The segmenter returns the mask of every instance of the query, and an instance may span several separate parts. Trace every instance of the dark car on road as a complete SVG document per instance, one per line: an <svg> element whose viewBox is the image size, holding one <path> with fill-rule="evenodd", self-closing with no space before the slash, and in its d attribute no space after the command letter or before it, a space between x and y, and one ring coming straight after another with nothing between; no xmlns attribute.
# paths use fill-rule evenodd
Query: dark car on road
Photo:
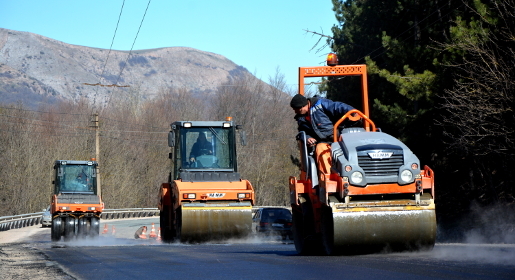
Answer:
<svg viewBox="0 0 515 280"><path fill-rule="evenodd" d="M253 218L253 228L257 234L267 234L265 235L280 234L283 239L289 238L292 239L292 215L290 210L285 208L259 208L256 212Z"/></svg>

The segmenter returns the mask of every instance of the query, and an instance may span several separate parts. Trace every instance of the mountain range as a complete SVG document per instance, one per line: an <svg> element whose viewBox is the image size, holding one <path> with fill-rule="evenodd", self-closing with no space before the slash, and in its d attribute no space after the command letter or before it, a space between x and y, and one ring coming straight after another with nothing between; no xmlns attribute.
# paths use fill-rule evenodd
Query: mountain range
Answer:
<svg viewBox="0 0 515 280"><path fill-rule="evenodd" d="M256 79L247 69L238 65L221 55L186 47L168 47L153 49L126 51L103 49L69 44L29 32L23 32L0 28L0 103L5 104L20 102L24 105L33 108L42 103L52 103L62 100L78 101L84 98L90 102L106 102L110 95L135 95L143 99L149 99L175 89L187 90L193 93L212 93L222 84L241 77L251 76Z"/></svg>

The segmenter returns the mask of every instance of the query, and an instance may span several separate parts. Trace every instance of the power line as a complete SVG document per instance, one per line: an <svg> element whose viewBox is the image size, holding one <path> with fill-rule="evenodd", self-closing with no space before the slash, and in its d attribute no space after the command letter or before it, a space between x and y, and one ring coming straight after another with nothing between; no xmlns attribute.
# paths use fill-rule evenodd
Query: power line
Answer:
<svg viewBox="0 0 515 280"><path fill-rule="evenodd" d="M71 129L75 130L90 131L95 129L92 129L94 128L74 126L76 127L68 126L50 126L41 124L21 123L8 122L4 122L2 123L9 124L18 125L37 126L45 128L58 129ZM165 134L169 132L167 131L141 131L121 130L117 130L101 129L100 132L103 133L132 133L153 134ZM12 129L8 131L15 132L22 132L25 130L14 130ZM36 131L31 131L34 132L38 132Z"/></svg>
<svg viewBox="0 0 515 280"><path fill-rule="evenodd" d="M49 114L61 114L79 116L84 116L88 115L89 116L91 114L82 114L72 113L54 112L42 111L25 109L19 108L10 107L6 107L0 106L1 109L16 110L28 112L33 112Z"/></svg>
<svg viewBox="0 0 515 280"><path fill-rule="evenodd" d="M103 77L105 70L109 58L110 52L111 54L113 44L116 36L117 31L121 17L123 11L125 0L123 0L119 15L118 19L114 33L110 47L109 51L107 55L106 60L103 67L101 74L99 78L99 82L98 82L100 85L101 80ZM96 88L95 93L93 104L93 108L95 107L96 99L98 91L98 88Z"/></svg>
<svg viewBox="0 0 515 280"><path fill-rule="evenodd" d="M59 137L73 135L81 136L81 137L85 136L89 136L92 134L88 133L84 133L76 132L75 133L71 132L60 132L57 134L52 134L46 131L23 130L4 129L0 129L0 131L12 133L22 133L39 134L43 134L46 136Z"/></svg>
<svg viewBox="0 0 515 280"><path fill-rule="evenodd" d="M23 120L36 121L49 123L58 124L61 126L69 127L73 127L71 125L61 124L56 121L50 121L38 119L24 117L7 115L3 114L0 114L0 116L11 118L14 118ZM16 123L11 123L14 124L33 125L38 125L45 126L41 124L27 123L18 122ZM53 126L47 126L50 127L55 127ZM3 122L6 123L10 123L8 122Z"/></svg>
<svg viewBox="0 0 515 280"><path fill-rule="evenodd" d="M138 124L130 123L125 121L117 120L106 117L102 117L103 120L107 120L116 122L121 123L129 124L130 125L146 127L151 128L160 129L164 129L168 130L170 128L166 127L160 127L150 126L142 124Z"/></svg>
<svg viewBox="0 0 515 280"><path fill-rule="evenodd" d="M143 23L150 4L151 0L149 0L143 16L139 27L137 32L130 50L125 62L120 70L119 74L115 83L116 84L118 84L118 82L125 68L132 53L132 51L138 36ZM116 86L111 93L111 96L110 96L108 101L106 107L108 107L112 97L116 89Z"/></svg>
<svg viewBox="0 0 515 280"><path fill-rule="evenodd" d="M167 131L156 132L154 131L136 131L118 130L100 130L100 132L109 132L113 133L115 132L130 133L138 133L155 134L165 134L169 132Z"/></svg>
<svg viewBox="0 0 515 280"><path fill-rule="evenodd" d="M113 84L109 85L97 83L96 84L86 83L81 83L84 85L94 86L107 87L131 87L128 85L121 85Z"/></svg>
<svg viewBox="0 0 515 280"><path fill-rule="evenodd" d="M15 108L8 107L4 107L0 106L0 108L5 109L16 110L28 112L47 114L54 114L61 115L78 116L82 117L85 116L91 116L91 114L79 114L75 113L55 112L51 112L34 110ZM16 116L4 114L0 114L0 116L15 118L25 119L35 121L39 121L59 124L63 122L80 122L82 121L70 120L61 120L55 121L43 120L36 118L31 118L24 116ZM101 117L104 121L106 120L115 122L122 123L132 126L136 126L149 128L158 129L168 130L168 127L161 127L149 126L145 124L130 123L126 121L118 120L106 117Z"/></svg>
<svg viewBox="0 0 515 280"><path fill-rule="evenodd" d="M29 123L11 122L5 121L1 123L6 124L17 125L30 126L37 126L46 128L57 129L65 129L84 130L89 131L94 129L89 127L73 126L60 124L55 122L38 120L39 119L27 119L29 120L36 121L49 122L58 125L49 125L33 123ZM156 134L164 134L168 133L168 129L165 131L154 131L132 130L121 130L117 129L115 130L105 129L101 129L100 132L105 133L133 133ZM14 132L21 131L23 130L10 130ZM19 118L18 116L13 118ZM20 119L26 119L25 117Z"/></svg>

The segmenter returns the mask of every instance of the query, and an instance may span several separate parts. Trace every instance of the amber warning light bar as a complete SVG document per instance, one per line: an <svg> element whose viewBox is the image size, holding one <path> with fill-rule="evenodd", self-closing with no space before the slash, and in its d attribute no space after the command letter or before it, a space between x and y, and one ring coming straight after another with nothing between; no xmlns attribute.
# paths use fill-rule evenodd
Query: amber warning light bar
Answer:
<svg viewBox="0 0 515 280"><path fill-rule="evenodd" d="M338 59L337 55L333 53L329 53L327 57L326 62L328 66L334 66L338 65Z"/></svg>

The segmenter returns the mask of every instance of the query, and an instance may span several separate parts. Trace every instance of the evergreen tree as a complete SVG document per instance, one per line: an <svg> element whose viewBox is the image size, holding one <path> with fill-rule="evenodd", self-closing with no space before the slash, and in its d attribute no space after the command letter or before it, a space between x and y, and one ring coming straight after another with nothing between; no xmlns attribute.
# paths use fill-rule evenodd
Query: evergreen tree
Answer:
<svg viewBox="0 0 515 280"><path fill-rule="evenodd" d="M433 127L436 117L435 104L436 94L452 82L445 74L446 69L439 63L445 59L440 51L432 47L438 42L447 40L450 19L458 13L462 3L455 4L450 1L423 1L415 0L393 1L381 1L377 0L357 1L352 0L344 1L332 0L336 17L341 24L333 27L332 50L337 53L341 64L367 64L369 75L369 92L372 105L371 116L384 130L406 142L411 146L419 146L420 140L438 136L433 134ZM358 91L358 84L350 83L342 79L332 80L327 85L328 97L350 103L357 103L345 93ZM425 149L420 146L414 149Z"/></svg>
<svg viewBox="0 0 515 280"><path fill-rule="evenodd" d="M416 0L383 1L375 0L333 0L334 11L339 24L332 28L333 37L327 41L339 58L340 64L366 64L368 69L369 93L372 104L370 117L386 132L403 140L419 157L423 163L432 166L438 176L439 209L456 209L466 209L471 200L483 202L501 201L514 202L514 176L510 174L514 164L514 140L515 45L515 0L469 0L455 1L433 0L424 1ZM354 98L361 85L350 78L329 78L321 87L331 99L343 101L359 108L359 99Z"/></svg>
<svg viewBox="0 0 515 280"><path fill-rule="evenodd" d="M464 57L460 63L451 64L456 84L451 88L446 89L442 105L445 109L447 118L443 120L448 148L447 152L457 156L452 159L464 159L451 161L453 165L457 165L460 177L469 177L463 182L457 182L457 185L466 190L470 198L478 200L483 203L498 202L514 202L515 179L512 170L515 165L515 116L514 112L515 106L515 0L500 0L498 1L475 1L466 7L473 13L470 17L457 17L450 29L451 40L442 45L447 52L460 54Z"/></svg>

